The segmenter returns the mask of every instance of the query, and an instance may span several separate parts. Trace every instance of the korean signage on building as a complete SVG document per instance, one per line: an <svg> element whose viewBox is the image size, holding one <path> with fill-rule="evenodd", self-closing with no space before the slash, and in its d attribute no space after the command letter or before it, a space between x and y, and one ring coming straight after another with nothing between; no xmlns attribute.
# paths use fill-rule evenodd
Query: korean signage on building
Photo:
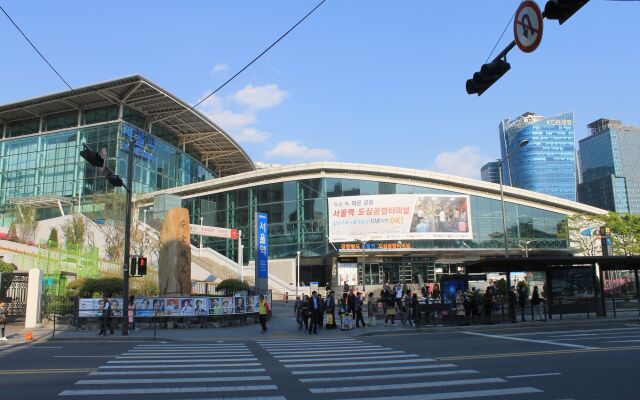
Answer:
<svg viewBox="0 0 640 400"><path fill-rule="evenodd" d="M263 213L256 213L255 218L256 223L255 232L256 267L258 278L268 278L268 225L267 214Z"/></svg>
<svg viewBox="0 0 640 400"><path fill-rule="evenodd" d="M378 195L328 198L329 224L329 237L332 242L350 242L356 239L369 240L451 239L456 240L473 239L470 221L470 198L466 195L424 195L399 194L395 195Z"/></svg>
<svg viewBox="0 0 640 400"><path fill-rule="evenodd" d="M190 228L191 228L191 235L197 235L222 238L237 240L238 238L238 229L232 229L200 225L192 224Z"/></svg>

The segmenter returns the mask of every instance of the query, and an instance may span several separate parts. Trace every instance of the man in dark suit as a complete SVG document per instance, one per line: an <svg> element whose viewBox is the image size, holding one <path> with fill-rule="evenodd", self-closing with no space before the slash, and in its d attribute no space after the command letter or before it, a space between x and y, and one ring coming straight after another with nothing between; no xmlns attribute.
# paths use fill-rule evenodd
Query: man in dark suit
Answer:
<svg viewBox="0 0 640 400"><path fill-rule="evenodd" d="M312 291L312 296L309 300L308 308L311 315L308 333L311 334L313 331L313 334L317 334L317 328L320 317L321 319L322 305L322 301L318 297L316 291Z"/></svg>
<svg viewBox="0 0 640 400"><path fill-rule="evenodd" d="M347 312L352 314L352 317L355 321L356 317L356 310L355 305L356 307L356 301L357 297L354 289L351 289L347 299L348 304L348 308Z"/></svg>

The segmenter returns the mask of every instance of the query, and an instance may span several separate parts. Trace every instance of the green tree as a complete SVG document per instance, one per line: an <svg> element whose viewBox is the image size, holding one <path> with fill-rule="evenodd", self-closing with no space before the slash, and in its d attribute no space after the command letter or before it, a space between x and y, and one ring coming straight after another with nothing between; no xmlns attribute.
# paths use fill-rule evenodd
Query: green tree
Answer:
<svg viewBox="0 0 640 400"><path fill-rule="evenodd" d="M601 247L597 235L599 228L603 225L603 221L599 216L586 214L575 214L567 218L567 226L569 237L571 247L576 251L578 255L587 256L596 256L601 254Z"/></svg>
<svg viewBox="0 0 640 400"><path fill-rule="evenodd" d="M60 227L65 237L66 244L71 244L80 246L84 244L86 237L87 233L86 228L84 217L79 213L75 213Z"/></svg>
<svg viewBox="0 0 640 400"><path fill-rule="evenodd" d="M614 254L623 255L636 255L640 254L640 215L628 214L622 214L611 212L607 214L599 217L603 224L611 229Z"/></svg>
<svg viewBox="0 0 640 400"><path fill-rule="evenodd" d="M13 272L15 269L15 265L13 264L8 263L2 260L0 260L0 273L5 272L3 273Z"/></svg>
<svg viewBox="0 0 640 400"><path fill-rule="evenodd" d="M50 232L49 239L48 238L49 243L52 248L57 248L58 244L58 233L56 229L54 228L52 228Z"/></svg>
<svg viewBox="0 0 640 400"><path fill-rule="evenodd" d="M100 278L96 279L92 278L80 278L73 281L67 285L68 293L80 297L92 297L96 294L105 294L108 296L116 296L122 294L123 283L122 279L113 277L108 277L104 278Z"/></svg>
<svg viewBox="0 0 640 400"><path fill-rule="evenodd" d="M224 295L231 295L240 292L249 290L249 286L246 282L235 279L227 279L220 282L216 287L216 292L223 292Z"/></svg>

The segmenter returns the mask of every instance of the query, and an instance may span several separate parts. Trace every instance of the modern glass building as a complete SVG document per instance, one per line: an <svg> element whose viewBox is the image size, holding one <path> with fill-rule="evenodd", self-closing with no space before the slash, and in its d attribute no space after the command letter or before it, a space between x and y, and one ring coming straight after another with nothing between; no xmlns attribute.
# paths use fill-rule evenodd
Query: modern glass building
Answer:
<svg viewBox="0 0 640 400"><path fill-rule="evenodd" d="M272 261L296 259L297 251L301 252L301 275L303 283L315 282L337 284L343 269L355 268L361 278L364 257L366 284L375 285L387 281L414 282L434 280L442 274L455 273L464 261L504 255L503 227L499 185L465 178L453 179L448 175L416 170L370 165L339 163L315 163L268 168L138 196L138 207L148 207L157 194L170 194L182 197L184 206L189 208L193 224L199 224L202 216L204 225L241 229L243 233L243 261L255 260L254 215L258 211L269 215L269 256ZM510 255L524 256L524 242L528 242L529 256L571 254L565 216L577 213L602 213L602 210L559 198L506 186L505 195ZM394 212L400 211L398 205L414 198L445 201L444 235L428 238L437 229L433 228L421 237L412 228L409 232L384 236L373 234L367 239L361 235L335 241L336 230L343 228L338 220L343 209L348 219L350 210L356 218L351 220L356 224L365 223L358 216L382 214L390 203ZM237 259L237 241L204 237L204 244L231 259ZM448 204L468 195L464 214ZM280 278L292 283L289 267ZM342 210L335 210L335 204L342 204ZM416 207L415 216L421 212ZM461 225L462 220L470 224Z"/></svg>
<svg viewBox="0 0 640 400"><path fill-rule="evenodd" d="M481 167L481 180L487 182L498 183L500 182L499 177L499 161L492 161L487 163Z"/></svg>
<svg viewBox="0 0 640 400"><path fill-rule="evenodd" d="M573 113L567 113L548 118L528 112L513 120L503 120L499 126L499 134L503 164L503 175L505 184L574 201L576 200L576 172ZM519 146L525 140L529 142L523 147Z"/></svg>
<svg viewBox="0 0 640 400"><path fill-rule="evenodd" d="M640 128L624 125L618 120L600 119L588 125L590 135L579 141L582 181L578 186L578 196L580 202L620 213L640 213Z"/></svg>
<svg viewBox="0 0 640 400"><path fill-rule="evenodd" d="M14 206L36 207L39 220L67 213L73 208L89 215L101 207L93 201L94 195L114 190L100 173L81 158L79 152L85 144L103 155L109 167L123 178L127 176L127 159L130 148L134 151L133 193L145 193L203 181L232 173L254 170L253 164L244 151L217 126L163 89L140 76L133 76L16 103L0 106L0 129L2 136L0 143L0 224L7 226L12 220L10 210Z"/></svg>

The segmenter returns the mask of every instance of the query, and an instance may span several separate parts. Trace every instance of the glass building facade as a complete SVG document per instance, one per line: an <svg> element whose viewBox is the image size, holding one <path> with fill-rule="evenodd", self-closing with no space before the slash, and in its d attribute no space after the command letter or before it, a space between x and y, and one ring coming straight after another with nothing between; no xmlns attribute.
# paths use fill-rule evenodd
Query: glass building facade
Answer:
<svg viewBox="0 0 640 400"><path fill-rule="evenodd" d="M632 126L624 126L621 121L604 119L600 119L588 125L591 135L579 141L582 181L578 187L579 202L621 213L640 213L640 129Z"/></svg>
<svg viewBox="0 0 640 400"><path fill-rule="evenodd" d="M531 113L526 113L512 121L506 120L501 122L499 126L499 134L503 164L503 175L505 184L574 201L576 200L576 172L573 113L567 113L548 118ZM521 143L526 140L529 142L521 148Z"/></svg>
<svg viewBox="0 0 640 400"><path fill-rule="evenodd" d="M199 224L202 216L204 225L242 229L244 250L243 260L255 260L254 239L254 213L259 212L269 213L269 259L290 259L295 257L299 249L306 259L312 259L315 264L308 272L306 281L326 282L330 277L330 262L326 257L335 253L337 244L328 242L328 230L327 199L334 197L366 195L405 194L459 194L452 191L397 183L381 182L373 180L334 178L321 178L294 180L254 186L185 200L184 205L189 209L193 224ZM422 240L404 241L411 249L420 251L421 256L390 257L371 257L366 266L367 284L378 284L382 279L390 281L417 281L417 275L433 278L438 268L442 269L442 260L438 261L431 255L450 249L504 249L501 201L472 195L470 212L474 238L470 240ZM520 249L523 240L535 240L531 248L548 249L569 249L565 214L548 211L533 207L507 202L506 208L509 243L510 247ZM204 247L210 247L231 259L237 259L237 241L204 237Z"/></svg>
<svg viewBox="0 0 640 400"><path fill-rule="evenodd" d="M491 161L493 162L488 162L483 166L481 168L481 180L484 181L494 183L500 183L499 174L499 161Z"/></svg>
<svg viewBox="0 0 640 400"><path fill-rule="evenodd" d="M133 180L133 193L144 193L188 184L214 178L214 174L199 162L170 144L140 129L133 123L138 116L131 111L124 116L133 122L107 121L116 118L117 108L109 107L83 112L82 121L91 125L77 126L77 114L46 119L45 132L37 133L40 124L23 121L13 124L7 131L7 139L0 141L0 191L1 223L5 226L12 222L9 211L11 199L22 198L36 199L51 196L69 199L69 203L81 204L82 212L90 214L93 210L92 195L115 190L99 172L79 156L83 144L103 154L109 167L124 180L128 173L127 164L129 141L133 140L134 161ZM59 216L60 212L57 206L38 209L40 219ZM65 212L69 211L70 205L65 205ZM70 124L74 128L64 128ZM52 133L48 128L55 129Z"/></svg>

